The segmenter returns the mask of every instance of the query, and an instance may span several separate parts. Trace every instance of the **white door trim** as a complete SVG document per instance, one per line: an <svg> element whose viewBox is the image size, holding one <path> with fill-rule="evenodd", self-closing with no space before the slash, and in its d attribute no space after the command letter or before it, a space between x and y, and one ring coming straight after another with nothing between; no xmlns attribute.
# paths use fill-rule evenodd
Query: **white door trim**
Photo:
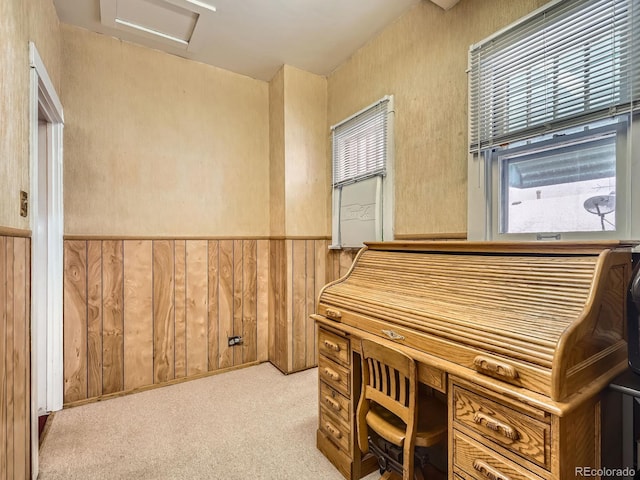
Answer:
<svg viewBox="0 0 640 480"><path fill-rule="evenodd" d="M48 252L46 266L32 261L31 270L31 329L32 333L31 344L31 426L32 478L38 478L38 418L37 395L37 371L38 359L36 319L41 317L43 308L46 312L47 350L46 354L47 374L47 411L54 411L62 408L63 400L63 215L63 127L64 121L62 105L42 60L34 43L29 41L30 77L30 201L31 209L30 222L32 234L32 259L38 258L36 249L46 247ZM47 163L48 228L46 238L38 234L38 115L39 109L47 120L49 157ZM46 290L34 280L40 275L47 275Z"/></svg>

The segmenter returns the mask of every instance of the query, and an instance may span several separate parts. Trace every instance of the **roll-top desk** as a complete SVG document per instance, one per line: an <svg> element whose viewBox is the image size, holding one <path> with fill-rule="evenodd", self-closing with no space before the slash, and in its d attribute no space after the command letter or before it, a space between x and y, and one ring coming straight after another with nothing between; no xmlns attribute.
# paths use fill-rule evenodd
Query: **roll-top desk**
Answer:
<svg viewBox="0 0 640 480"><path fill-rule="evenodd" d="M580 478L580 468L601 469L606 448L601 419L606 403L605 389L610 380L624 369L627 361L626 326L626 292L630 279L632 263L631 244L618 242L550 243L444 242L369 243L360 251L346 276L322 288L314 317L318 325L319 419L317 446L347 478L359 478L375 468L372 458L361 458L356 442L354 416L360 389L359 344L364 337L407 351L418 363L420 381L447 396L449 416L448 469L449 479L492 480L547 480Z"/></svg>

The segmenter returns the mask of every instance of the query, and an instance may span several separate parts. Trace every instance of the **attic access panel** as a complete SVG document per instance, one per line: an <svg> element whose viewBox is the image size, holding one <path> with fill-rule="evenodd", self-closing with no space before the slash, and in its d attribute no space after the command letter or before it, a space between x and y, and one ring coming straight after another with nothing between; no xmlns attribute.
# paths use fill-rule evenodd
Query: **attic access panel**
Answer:
<svg viewBox="0 0 640 480"><path fill-rule="evenodd" d="M100 0L100 11L102 24L108 27L128 32L147 39L157 41L187 50L191 42L198 33L198 28L202 18L211 16L216 11L214 6L199 0Z"/></svg>

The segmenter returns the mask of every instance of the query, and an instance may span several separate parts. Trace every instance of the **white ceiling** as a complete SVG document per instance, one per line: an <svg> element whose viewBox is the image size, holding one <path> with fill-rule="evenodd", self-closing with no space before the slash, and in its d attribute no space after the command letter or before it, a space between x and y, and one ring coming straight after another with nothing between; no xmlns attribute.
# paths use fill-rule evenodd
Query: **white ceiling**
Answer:
<svg viewBox="0 0 640 480"><path fill-rule="evenodd" d="M63 22L222 68L262 80L270 80L283 63L320 75L328 75L378 32L422 0L54 0L59 18ZM135 24L176 37L177 40L169 40L127 25Z"/></svg>

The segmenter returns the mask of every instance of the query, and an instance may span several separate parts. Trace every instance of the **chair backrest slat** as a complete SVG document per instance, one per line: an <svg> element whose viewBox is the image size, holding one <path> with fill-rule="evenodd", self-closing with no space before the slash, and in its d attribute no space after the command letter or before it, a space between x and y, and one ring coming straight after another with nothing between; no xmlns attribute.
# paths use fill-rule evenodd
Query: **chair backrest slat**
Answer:
<svg viewBox="0 0 640 480"><path fill-rule="evenodd" d="M389 395L397 401L399 400L398 391L399 385L397 381L397 377L399 372L395 369L389 367Z"/></svg>
<svg viewBox="0 0 640 480"><path fill-rule="evenodd" d="M408 390L409 386L408 383L408 379L403 375L399 373L399 384L398 389L399 393L398 400L401 404L406 405L408 404Z"/></svg>
<svg viewBox="0 0 640 480"><path fill-rule="evenodd" d="M381 362L379 362L380 367L381 381L381 386L379 390L386 395L389 395L388 374L389 374L388 366L384 364Z"/></svg>
<svg viewBox="0 0 640 480"><path fill-rule="evenodd" d="M362 354L369 371L368 373L369 383L363 386L363 394L366 398L379 404L396 415L406 423L411 422L412 409L415 409L417 377L415 363L412 358L397 350L363 339L362 344ZM412 378L414 383L414 389L410 388Z"/></svg>

